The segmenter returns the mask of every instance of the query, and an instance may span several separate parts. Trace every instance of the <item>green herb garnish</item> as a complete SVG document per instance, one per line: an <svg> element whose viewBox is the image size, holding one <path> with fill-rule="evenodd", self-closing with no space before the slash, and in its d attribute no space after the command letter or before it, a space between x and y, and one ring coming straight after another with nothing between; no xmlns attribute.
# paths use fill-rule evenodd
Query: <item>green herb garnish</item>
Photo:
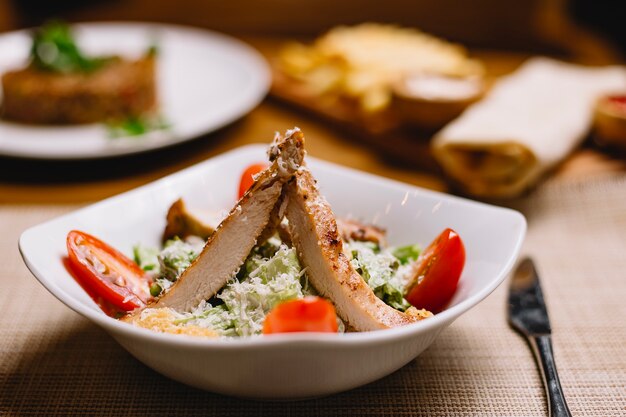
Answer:
<svg viewBox="0 0 626 417"><path fill-rule="evenodd" d="M30 53L33 65L40 70L63 73L82 72L90 72L102 67L105 64L115 60L115 57L88 57L84 55L77 45L73 35L69 26L61 22L55 21L45 24L36 31L33 36L33 42Z"/></svg>
<svg viewBox="0 0 626 417"><path fill-rule="evenodd" d="M164 130L168 130L171 126L162 116L146 116L142 117L138 116L132 116L120 121L107 123L107 127L109 132L109 137L114 138L118 138L132 136L140 136L155 131Z"/></svg>
<svg viewBox="0 0 626 417"><path fill-rule="evenodd" d="M150 57L154 57L158 56L160 52L160 48L159 44L155 43L152 43L148 48L146 51L145 55Z"/></svg>

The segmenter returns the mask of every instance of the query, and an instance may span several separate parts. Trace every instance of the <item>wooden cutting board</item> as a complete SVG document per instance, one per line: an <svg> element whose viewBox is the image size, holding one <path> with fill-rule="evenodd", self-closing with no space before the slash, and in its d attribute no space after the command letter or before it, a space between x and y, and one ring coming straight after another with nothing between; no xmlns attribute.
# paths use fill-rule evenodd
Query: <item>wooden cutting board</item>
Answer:
<svg viewBox="0 0 626 417"><path fill-rule="evenodd" d="M307 92L302 86L286 77L278 71L274 70L273 82L271 92L273 97L284 102L297 107L326 122L331 123L340 129L350 132L362 142L366 143L386 156L419 167L423 170L430 172L439 172L439 168L431 154L429 144L432 132L421 131L404 126L392 112L387 111L368 117L349 103L336 100L331 101L322 99Z"/></svg>
<svg viewBox="0 0 626 417"><path fill-rule="evenodd" d="M325 101L310 93L297 82L284 75L273 65L273 82L271 92L272 97L291 106L299 109L322 121L333 124L339 129L349 132L361 142L366 143L382 155L410 165L418 170L440 175L442 172L430 150L430 140L436 131L422 131L403 125L397 116L390 112L384 112L374 117L366 117L355 107L339 101ZM555 170L554 175L565 178L586 176L614 172L626 172L626 151L604 147L596 143L591 136L579 149L566 158L560 166ZM530 56L519 53L499 51L479 51L471 54L484 62L487 73L486 78L494 80L513 71ZM275 55L268 55L268 50L275 54L276 48L269 48L263 43L258 45L271 62L275 61Z"/></svg>

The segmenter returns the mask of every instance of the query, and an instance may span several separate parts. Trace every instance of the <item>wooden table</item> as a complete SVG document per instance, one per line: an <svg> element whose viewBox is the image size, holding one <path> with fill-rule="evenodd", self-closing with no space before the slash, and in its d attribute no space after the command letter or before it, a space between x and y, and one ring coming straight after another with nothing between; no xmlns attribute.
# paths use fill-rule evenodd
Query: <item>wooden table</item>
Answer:
<svg viewBox="0 0 626 417"><path fill-rule="evenodd" d="M33 279L20 258L16 242L24 229L74 209L77 205L90 203L141 185L241 145L270 141L274 131L300 126L306 134L309 155L424 187L446 191L446 182L437 175L385 159L350 135L269 98L242 120L218 132L174 148L128 157L90 162L58 163L0 158L0 283L6 290L0 292L0 331L0 415L170 415L174 416L207 415L309 416L346 415L372 416L389 415L476 415L547 416L541 380L525 341L513 333L505 320L506 285L502 285L489 297L446 329L429 349L408 365L382 380L345 393L309 401L287 402L256 402L198 391L158 375L132 358L103 331L64 306ZM626 210L623 176L601 186L557 187L554 180L542 187L522 207L530 223L523 252L532 255L540 267L554 331L554 347L563 384L573 415L618 416L625 408L625 328L614 323L625 315L624 242L616 232ZM589 145L569 158L555 174L562 179L592 179L613 171L626 171L624 162ZM480 53L492 74L502 74L515 68L524 57L516 54ZM249 41L268 54L278 42L253 39Z"/></svg>
<svg viewBox="0 0 626 417"><path fill-rule="evenodd" d="M338 130L315 118L276 100L269 98L243 119L226 128L188 143L168 149L123 158L86 162L55 162L0 158L0 204L60 204L93 202L126 191L164 176L236 147L252 143L269 143L274 131L283 131L294 126L301 127L307 138L307 148L310 155L347 166L435 190L450 191L444 179L438 174L421 170L419 166L410 166L384 157L363 143L355 135ZM587 178L609 172L626 171L626 161L588 145L573 155L557 170L556 175L563 178ZM473 53L476 57L483 59L490 74L497 76L513 70L528 56L514 53L482 51ZM284 41L279 39L247 38L246 40L267 56L271 56Z"/></svg>

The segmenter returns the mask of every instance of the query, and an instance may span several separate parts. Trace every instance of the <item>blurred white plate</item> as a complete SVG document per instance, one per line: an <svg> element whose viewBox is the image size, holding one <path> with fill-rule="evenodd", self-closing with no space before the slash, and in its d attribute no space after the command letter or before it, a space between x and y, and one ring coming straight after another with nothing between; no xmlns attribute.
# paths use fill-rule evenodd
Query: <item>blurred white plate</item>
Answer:
<svg viewBox="0 0 626 417"><path fill-rule="evenodd" d="M270 80L268 65L258 52L244 43L224 35L204 30L171 25L140 23L86 23L72 26L80 46L89 54L116 54L128 57L139 57L155 41L159 48L157 84L160 103L160 112L171 127L167 130L155 132L142 136L111 139L105 125L98 124L67 126L40 126L14 123L0 119L0 155L45 159L86 159L131 154L174 145L216 130L245 115L261 101L268 91ZM28 30L0 35L0 73L23 66L27 63L31 40Z"/></svg>

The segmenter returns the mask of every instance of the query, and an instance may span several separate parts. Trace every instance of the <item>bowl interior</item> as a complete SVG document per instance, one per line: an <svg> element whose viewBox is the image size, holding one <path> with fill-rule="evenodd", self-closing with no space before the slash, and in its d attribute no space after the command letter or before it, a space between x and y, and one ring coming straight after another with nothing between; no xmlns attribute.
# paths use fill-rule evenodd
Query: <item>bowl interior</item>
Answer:
<svg viewBox="0 0 626 417"><path fill-rule="evenodd" d="M518 212L426 190L338 166L308 157L308 165L318 180L322 191L338 216L351 217L377 224L387 229L389 241L392 245L418 243L424 247L446 227L451 227L459 233L465 243L467 259L458 290L448 309L437 316L446 321L457 316L489 294L504 278L515 262L525 233L525 219ZM76 229L95 235L130 256L135 244L159 245L167 210L173 201L182 196L191 206L215 210L229 210L235 202L240 174L248 164L265 160L266 147L262 145L251 145L234 150L157 181L28 229L20 238L20 250L29 268L41 283L67 306L103 325L126 326L105 316L65 269L63 260L66 255L65 238L69 230Z"/></svg>

